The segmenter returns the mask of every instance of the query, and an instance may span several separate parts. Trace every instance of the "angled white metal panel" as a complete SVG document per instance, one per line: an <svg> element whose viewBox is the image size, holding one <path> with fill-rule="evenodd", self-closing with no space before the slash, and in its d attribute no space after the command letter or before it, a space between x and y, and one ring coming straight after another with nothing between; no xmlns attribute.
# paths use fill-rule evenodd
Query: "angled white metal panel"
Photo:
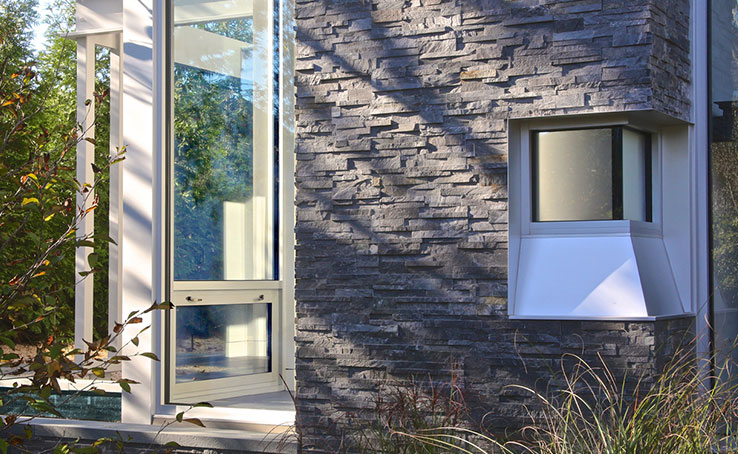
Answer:
<svg viewBox="0 0 738 454"><path fill-rule="evenodd" d="M653 315L648 312L640 280L637 260L629 236L615 236L604 238L582 237L539 237L522 239L518 281L516 287L516 313L536 317L622 317L645 318Z"/></svg>
<svg viewBox="0 0 738 454"><path fill-rule="evenodd" d="M695 281L692 277L701 267L693 249L696 229L693 225L695 212L690 202L695 186L690 171L689 125L654 112L644 112L637 115L596 115L554 119L533 119L510 122L509 136L510 240L508 312L512 318L589 319L608 319L639 320L695 314ZM603 124L630 124L653 134L653 222L609 221L532 222L530 204L530 147L528 138L531 128L582 127Z"/></svg>

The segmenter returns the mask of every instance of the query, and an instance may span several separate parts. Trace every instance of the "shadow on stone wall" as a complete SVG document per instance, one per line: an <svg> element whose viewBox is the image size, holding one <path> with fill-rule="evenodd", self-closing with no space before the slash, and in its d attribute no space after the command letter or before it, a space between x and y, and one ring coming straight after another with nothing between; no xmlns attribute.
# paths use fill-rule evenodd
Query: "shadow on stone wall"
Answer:
<svg viewBox="0 0 738 454"><path fill-rule="evenodd" d="M674 337L682 339L694 320L650 323L554 321L514 321L507 319L507 119L553 115L651 109L684 116L689 82L687 0L618 2L478 1L454 0L296 1L296 79L297 188L296 265L298 410L308 452L332 452L328 440L339 441L348 415L370 410L378 382L412 375L448 379L455 363L479 413L492 412L485 421L496 430L522 425L526 414L521 405L531 398L505 388L508 384L545 385L567 351L595 360L599 352L616 372L653 374L660 357L669 356ZM664 79L661 74L670 71L688 76Z"/></svg>

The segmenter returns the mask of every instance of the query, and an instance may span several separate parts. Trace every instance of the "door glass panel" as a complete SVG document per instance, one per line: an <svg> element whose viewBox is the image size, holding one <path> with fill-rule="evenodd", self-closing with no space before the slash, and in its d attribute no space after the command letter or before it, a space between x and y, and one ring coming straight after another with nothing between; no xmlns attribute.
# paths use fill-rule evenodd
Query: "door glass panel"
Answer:
<svg viewBox="0 0 738 454"><path fill-rule="evenodd" d="M271 14L267 0L174 0L174 26L172 39L173 77L173 270L174 280L237 280L274 279L275 235L275 195L272 95L273 91Z"/></svg>
<svg viewBox="0 0 738 454"><path fill-rule="evenodd" d="M709 107L711 116L711 152L712 244L712 294L715 349L719 365L725 360L738 360L738 351L734 347L738 329L738 127L738 5L735 0L712 0L711 4L711 102Z"/></svg>
<svg viewBox="0 0 738 454"><path fill-rule="evenodd" d="M175 370L176 383L182 383L271 372L271 303L252 303L248 304L237 304L180 306L176 308L176 331Z"/></svg>

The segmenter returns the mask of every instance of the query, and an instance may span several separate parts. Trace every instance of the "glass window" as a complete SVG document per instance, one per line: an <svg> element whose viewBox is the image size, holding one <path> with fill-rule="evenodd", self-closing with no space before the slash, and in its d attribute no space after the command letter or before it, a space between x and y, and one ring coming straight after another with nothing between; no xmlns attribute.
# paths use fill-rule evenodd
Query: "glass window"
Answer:
<svg viewBox="0 0 738 454"><path fill-rule="evenodd" d="M532 193L533 221L541 222L548 221L620 220L651 221L651 166L650 139L647 134L620 127L573 130L549 131L534 131L532 137Z"/></svg>
<svg viewBox="0 0 738 454"><path fill-rule="evenodd" d="M254 303L252 304L235 304L180 306L176 312L176 324L175 375L177 383L189 382L271 372L271 303Z"/></svg>
<svg viewBox="0 0 738 454"><path fill-rule="evenodd" d="M709 3L711 8L710 71L710 120L711 144L710 149L711 211L712 233L711 237L712 323L714 330L714 343L717 365L722 366L726 361L738 361L738 349L735 344L738 339L738 5L735 0L714 0Z"/></svg>
<svg viewBox="0 0 738 454"><path fill-rule="evenodd" d="M278 280L279 245L279 129L280 3L273 0L169 0L168 82L169 98L169 240L170 259L168 296L175 306L166 319L167 345L166 349L167 401L181 403L208 401L229 406L248 394L281 390L282 384L278 378L284 367L278 346L282 345L280 318L282 309L280 282L265 282Z"/></svg>
<svg viewBox="0 0 738 454"><path fill-rule="evenodd" d="M273 122L272 24L267 0L175 0L173 11L174 26L172 39L173 153L173 270L174 280L248 280L275 279L275 233L276 221Z"/></svg>

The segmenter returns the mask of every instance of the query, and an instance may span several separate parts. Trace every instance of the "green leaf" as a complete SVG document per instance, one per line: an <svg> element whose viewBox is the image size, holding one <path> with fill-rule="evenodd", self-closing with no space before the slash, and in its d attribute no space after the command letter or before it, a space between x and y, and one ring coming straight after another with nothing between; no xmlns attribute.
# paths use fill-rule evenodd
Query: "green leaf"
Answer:
<svg viewBox="0 0 738 454"><path fill-rule="evenodd" d="M99 454L100 452L99 448L98 448L94 446L89 446L91 447L73 447L71 448L71 452L75 454Z"/></svg>
<svg viewBox="0 0 738 454"><path fill-rule="evenodd" d="M131 392L131 389L130 384L124 381L119 381L120 388L129 393Z"/></svg>
<svg viewBox="0 0 738 454"><path fill-rule="evenodd" d="M1 343L9 347L11 348L9 349L15 350L16 346L15 347L15 342L9 338L8 337L0 336L0 343Z"/></svg>
<svg viewBox="0 0 738 454"><path fill-rule="evenodd" d="M0 438L0 453L3 454L7 454L7 452L9 445L7 441L2 438Z"/></svg>
<svg viewBox="0 0 738 454"><path fill-rule="evenodd" d="M149 358L155 361L159 361L159 358L154 353L148 352L143 352L145 353L140 353L140 356L145 356L143 357Z"/></svg>
<svg viewBox="0 0 738 454"><path fill-rule="evenodd" d="M199 426L204 428L205 426L200 419L196 418L187 418L183 420L185 422Z"/></svg>
<svg viewBox="0 0 738 454"><path fill-rule="evenodd" d="M104 369L98 367L96 368L92 368L91 371L94 375L100 378L101 378L105 377L105 373Z"/></svg>
<svg viewBox="0 0 738 454"><path fill-rule="evenodd" d="M128 356L124 355L117 355L109 358L108 361L112 362L129 361L130 361L130 358Z"/></svg>
<svg viewBox="0 0 738 454"><path fill-rule="evenodd" d="M88 258L88 263L91 268L95 268L97 264L99 259L99 255L97 253L93 252L88 255L87 260Z"/></svg>
<svg viewBox="0 0 738 454"><path fill-rule="evenodd" d="M193 408L203 407L206 408L213 408L213 405L207 402L200 402L193 405Z"/></svg>
<svg viewBox="0 0 738 454"><path fill-rule="evenodd" d="M137 337L135 337L131 339L131 342L136 346L140 345L139 344L139 338Z"/></svg>
<svg viewBox="0 0 738 454"><path fill-rule="evenodd" d="M182 422L184 414L184 412L180 412L176 414L175 418L177 422Z"/></svg>
<svg viewBox="0 0 738 454"><path fill-rule="evenodd" d="M51 395L51 392L52 390L50 386L45 386L41 388L40 396L45 400L48 400Z"/></svg>

